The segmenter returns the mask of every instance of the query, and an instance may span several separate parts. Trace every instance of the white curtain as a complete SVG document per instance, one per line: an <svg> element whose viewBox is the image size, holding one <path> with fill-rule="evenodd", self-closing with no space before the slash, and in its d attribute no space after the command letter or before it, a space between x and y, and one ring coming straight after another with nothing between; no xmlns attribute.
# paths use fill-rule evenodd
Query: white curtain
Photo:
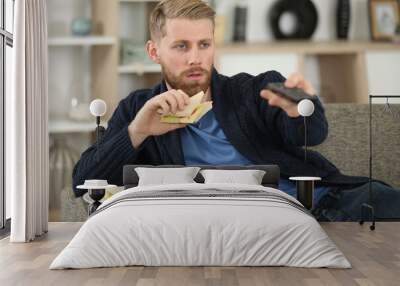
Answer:
<svg viewBox="0 0 400 286"><path fill-rule="evenodd" d="M14 33L14 56L13 89L12 96L6 99L6 148L7 152L6 157L7 166L6 177L6 187L11 189L11 231L10 242L28 242L48 231L48 184L49 180L48 151L49 142L48 137L48 82L47 25L46 0L17 0L15 4Z"/></svg>

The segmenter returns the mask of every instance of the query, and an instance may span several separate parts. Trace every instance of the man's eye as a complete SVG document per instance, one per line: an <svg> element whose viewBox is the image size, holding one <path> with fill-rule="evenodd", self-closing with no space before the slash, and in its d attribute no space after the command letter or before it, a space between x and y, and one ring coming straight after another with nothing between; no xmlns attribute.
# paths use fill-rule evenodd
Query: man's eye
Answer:
<svg viewBox="0 0 400 286"><path fill-rule="evenodd" d="M186 45L184 44L179 44L174 47L181 50L182 50L186 48Z"/></svg>
<svg viewBox="0 0 400 286"><path fill-rule="evenodd" d="M207 48L211 45L208 43L202 43L201 46L201 48Z"/></svg>

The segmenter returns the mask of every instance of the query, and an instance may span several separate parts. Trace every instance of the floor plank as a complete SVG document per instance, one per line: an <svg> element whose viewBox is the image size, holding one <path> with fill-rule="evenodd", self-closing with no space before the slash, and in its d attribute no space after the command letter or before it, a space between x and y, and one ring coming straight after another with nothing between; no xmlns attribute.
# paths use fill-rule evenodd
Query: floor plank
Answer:
<svg viewBox="0 0 400 286"><path fill-rule="evenodd" d="M49 233L31 243L10 243L8 238L0 240L0 285L4 286L29 285L65 285L69 286L80 285L125 285L148 286L178 286L182 285L205 286L226 285L237 286L293 285L316 286L323 285L376 286L383 285L387 286L398 285L397 277L400 272L400 222L379 222L375 231L370 231L367 225L360 226L356 223L322 223L323 227L330 237L344 253L352 264L353 269L315 269L280 267L130 267L108 268L77 270L62 270L52 271L48 270L49 265L56 256L67 244L79 229L82 223L49 223Z"/></svg>

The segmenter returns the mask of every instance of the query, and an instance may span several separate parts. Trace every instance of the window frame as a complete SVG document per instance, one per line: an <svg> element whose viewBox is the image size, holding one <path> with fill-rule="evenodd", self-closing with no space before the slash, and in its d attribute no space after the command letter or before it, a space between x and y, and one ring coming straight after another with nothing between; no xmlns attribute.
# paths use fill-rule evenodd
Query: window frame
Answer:
<svg viewBox="0 0 400 286"><path fill-rule="evenodd" d="M5 177L5 130L6 126L5 109L6 85L7 84L5 79L6 75L6 46L13 48L13 34L6 30L6 0L0 0L1 9L0 34L0 62L2 63L0 67L0 116L1 120L0 125L0 237L8 234L10 230L10 219L6 219L6 200ZM14 14L15 0L11 0L13 6L12 13ZM9 17L11 16L14 20L14 15L8 15Z"/></svg>

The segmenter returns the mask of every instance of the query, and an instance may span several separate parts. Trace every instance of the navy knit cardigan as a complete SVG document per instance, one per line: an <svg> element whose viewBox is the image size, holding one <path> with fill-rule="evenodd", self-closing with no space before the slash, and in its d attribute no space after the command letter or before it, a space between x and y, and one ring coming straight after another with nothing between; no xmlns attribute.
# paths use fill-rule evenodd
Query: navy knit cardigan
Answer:
<svg viewBox="0 0 400 286"><path fill-rule="evenodd" d="M281 171L281 176L285 178L296 175L309 176L318 176L324 178L320 184L331 185L336 184L354 186L366 182L368 178L360 177L350 177L342 175L334 165L317 152L308 150L307 157L307 163L304 162L304 122L302 117L291 118L280 108L269 106L267 101L260 97L259 93L269 82L281 82L286 79L277 72L271 71L255 76L243 73L230 77L219 74L214 68L211 83L213 106L216 118L231 144L243 155L255 164L278 164ZM132 145L127 128L137 113L147 100L167 90L164 80L163 81L152 89L139 90L132 93L120 102L108 123L108 127L100 143L99 154L99 162L96 156L97 148L95 143L85 151L76 165L73 172L73 184L75 195L80 197L86 191L77 189L76 186L83 183L85 179L107 179L110 184L122 185L122 169L125 164L149 164L153 165L170 164L184 165L179 129L160 136L149 136L136 150ZM321 103L317 100L314 114L307 118L307 141L309 146L317 145L323 142L328 133L328 123L324 114L324 109Z"/></svg>

